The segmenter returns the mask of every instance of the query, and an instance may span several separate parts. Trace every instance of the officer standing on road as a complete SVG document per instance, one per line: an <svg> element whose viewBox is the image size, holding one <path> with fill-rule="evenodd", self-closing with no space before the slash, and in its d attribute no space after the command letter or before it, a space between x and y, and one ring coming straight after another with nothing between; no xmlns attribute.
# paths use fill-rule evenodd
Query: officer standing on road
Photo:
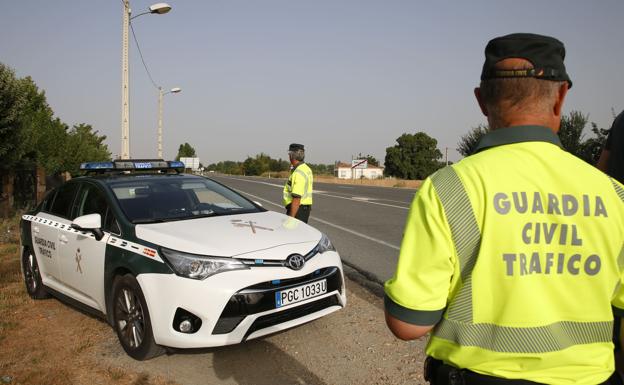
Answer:
<svg viewBox="0 0 624 385"><path fill-rule="evenodd" d="M513 34L491 40L486 47L480 87L475 89L475 96L492 130L481 139L474 154L451 166L443 168L424 181L410 207L396 273L385 285L386 323L395 336L405 340L416 339L433 330L426 351L425 377L431 384L622 384L614 372L612 334L613 312L624 314L624 289L620 289L624 264L624 187L613 179L562 149L558 135L563 103L568 90L572 85L564 66L565 49L561 42L551 37L529 34Z"/></svg>
<svg viewBox="0 0 624 385"><path fill-rule="evenodd" d="M304 163L305 153L303 144L292 143L290 144L288 153L291 165L291 172L283 190L283 203L286 209L286 214L307 223L310 215L312 203L313 179L312 171L308 165Z"/></svg>

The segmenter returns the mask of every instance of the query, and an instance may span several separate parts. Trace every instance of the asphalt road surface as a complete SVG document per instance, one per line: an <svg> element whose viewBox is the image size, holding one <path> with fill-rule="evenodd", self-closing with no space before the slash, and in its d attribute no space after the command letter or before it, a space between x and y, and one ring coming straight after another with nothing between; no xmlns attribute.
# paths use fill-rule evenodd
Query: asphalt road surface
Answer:
<svg viewBox="0 0 624 385"><path fill-rule="evenodd" d="M309 224L328 235L339 252L344 263L352 267L374 282L381 283L393 275L396 264L406 218L410 204L416 190L366 186L319 183L315 182L313 198L314 202ZM209 177L234 189L251 199L260 203L267 209L280 212L285 212L281 203L284 180L250 177L215 175L211 174Z"/></svg>

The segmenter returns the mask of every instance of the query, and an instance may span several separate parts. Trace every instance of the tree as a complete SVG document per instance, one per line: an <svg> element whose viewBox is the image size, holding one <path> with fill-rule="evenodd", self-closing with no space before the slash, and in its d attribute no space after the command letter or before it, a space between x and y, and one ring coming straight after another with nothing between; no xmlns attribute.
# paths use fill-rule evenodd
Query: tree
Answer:
<svg viewBox="0 0 624 385"><path fill-rule="evenodd" d="M178 155L176 156L176 160L180 160L180 158L185 157L196 157L196 152L195 150L190 144L185 142L185 143L180 145L178 151Z"/></svg>
<svg viewBox="0 0 624 385"><path fill-rule="evenodd" d="M558 134L563 146L567 151L593 165L598 159L600 152L606 141L608 130L599 128L595 123L591 123L591 132L594 135L586 139L583 133L588 122L589 115L584 115L579 111L572 111L567 115L562 116L560 129Z"/></svg>
<svg viewBox="0 0 624 385"><path fill-rule="evenodd" d="M366 159L368 164L368 165L375 166L379 166L379 161L373 156L369 154L365 155L365 156L360 153L359 153L357 157L359 159Z"/></svg>
<svg viewBox="0 0 624 385"><path fill-rule="evenodd" d="M578 111L572 111L567 115L563 115L561 119L561 126L558 135L564 148L569 152L578 156L582 151L583 146L582 141L583 135L583 131L588 121L588 115L584 115Z"/></svg>
<svg viewBox="0 0 624 385"><path fill-rule="evenodd" d="M592 122L591 125L592 126L591 131L595 136L587 139L584 143L583 149L581 154L581 158L593 165L597 163L601 152L606 143L607 138L609 133L609 129L599 128L596 123Z"/></svg>
<svg viewBox="0 0 624 385"><path fill-rule="evenodd" d="M274 172L286 171L289 169L290 163L289 161L280 159L270 159L269 167L269 171Z"/></svg>
<svg viewBox="0 0 624 385"><path fill-rule="evenodd" d="M333 175L334 171L334 164L317 164L307 163L308 165L311 169L314 175Z"/></svg>
<svg viewBox="0 0 624 385"><path fill-rule="evenodd" d="M69 171L74 174L78 172L79 164L86 161L110 160L110 155L107 147L103 142L107 137L98 135L89 124L80 124L69 130L67 125L57 118L48 104L44 91L39 89L31 77L17 79L12 69L0 63L0 157L3 161L0 168L12 168L21 164L38 164L44 167L46 173L51 174L63 171Z"/></svg>
<svg viewBox="0 0 624 385"><path fill-rule="evenodd" d="M386 148L385 165L385 174L405 179L424 179L438 169L440 164L439 161L442 157L442 153L437 148L437 140L422 132L414 134L403 134L396 140L397 145Z"/></svg>
<svg viewBox="0 0 624 385"><path fill-rule="evenodd" d="M478 126L472 128L470 132L461 137L458 146L457 151L465 157L472 154L482 136L483 136L489 131L489 127L483 124L479 124Z"/></svg>
<svg viewBox="0 0 624 385"><path fill-rule="evenodd" d="M26 103L26 99L22 91L22 86L16 77L12 69L0 63L0 157L3 161L0 167L8 169L13 167L20 159L25 150L23 144L25 137L22 127L23 111Z"/></svg>
<svg viewBox="0 0 624 385"><path fill-rule="evenodd" d="M39 89L30 76L19 80L24 97L26 102L23 107L22 128L25 138L24 146L28 149L23 156L22 160L31 160L43 167L48 175L64 171L70 171L65 168L66 164L66 158L79 156L79 154L72 153L67 151L68 137L68 126L59 119L54 117L54 113L47 103L44 91ZM87 161L90 159L86 158L80 160Z"/></svg>
<svg viewBox="0 0 624 385"><path fill-rule="evenodd" d="M79 168L81 163L87 161L106 161L111 159L111 154L107 146L104 142L107 139L105 135L99 135L97 130L93 130L91 125L82 123L78 125L74 125L71 130L67 132L67 142L65 148L65 157L62 169L69 172L74 175L80 172Z"/></svg>

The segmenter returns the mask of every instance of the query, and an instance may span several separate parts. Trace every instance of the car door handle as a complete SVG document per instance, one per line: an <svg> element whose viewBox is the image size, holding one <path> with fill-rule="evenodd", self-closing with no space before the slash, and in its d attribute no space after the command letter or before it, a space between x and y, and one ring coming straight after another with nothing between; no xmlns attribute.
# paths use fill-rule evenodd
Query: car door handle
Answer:
<svg viewBox="0 0 624 385"><path fill-rule="evenodd" d="M34 233L38 234L40 231L38 226L34 226L32 230L33 230Z"/></svg>
<svg viewBox="0 0 624 385"><path fill-rule="evenodd" d="M60 235L59 238L59 242L62 244L67 244L68 242L68 238L64 235Z"/></svg>

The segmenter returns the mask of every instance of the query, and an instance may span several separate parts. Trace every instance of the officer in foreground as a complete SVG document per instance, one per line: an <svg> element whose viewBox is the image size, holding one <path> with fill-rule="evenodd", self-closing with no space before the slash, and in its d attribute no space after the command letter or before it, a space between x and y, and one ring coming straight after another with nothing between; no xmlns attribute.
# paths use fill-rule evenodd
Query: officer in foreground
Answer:
<svg viewBox="0 0 624 385"><path fill-rule="evenodd" d="M290 144L288 153L291 165L291 172L283 190L283 203L286 209L286 214L307 223L310 215L312 203L313 179L312 171L308 165L304 163L305 153L303 144L292 143Z"/></svg>
<svg viewBox="0 0 624 385"><path fill-rule="evenodd" d="M474 154L451 166L440 170L424 181L411 206L407 221L396 273L385 285L385 308L388 327L399 338L406 340L419 338L432 331L426 350L425 378L433 384L620 384L614 372L612 334L613 312L624 313L624 290L619 288L624 264L624 188L618 182L562 149L557 135L565 96L572 84L564 66L565 49L562 43L554 38L530 34L514 34L493 39L486 47L480 87L474 90L478 103L492 130L481 139Z"/></svg>

